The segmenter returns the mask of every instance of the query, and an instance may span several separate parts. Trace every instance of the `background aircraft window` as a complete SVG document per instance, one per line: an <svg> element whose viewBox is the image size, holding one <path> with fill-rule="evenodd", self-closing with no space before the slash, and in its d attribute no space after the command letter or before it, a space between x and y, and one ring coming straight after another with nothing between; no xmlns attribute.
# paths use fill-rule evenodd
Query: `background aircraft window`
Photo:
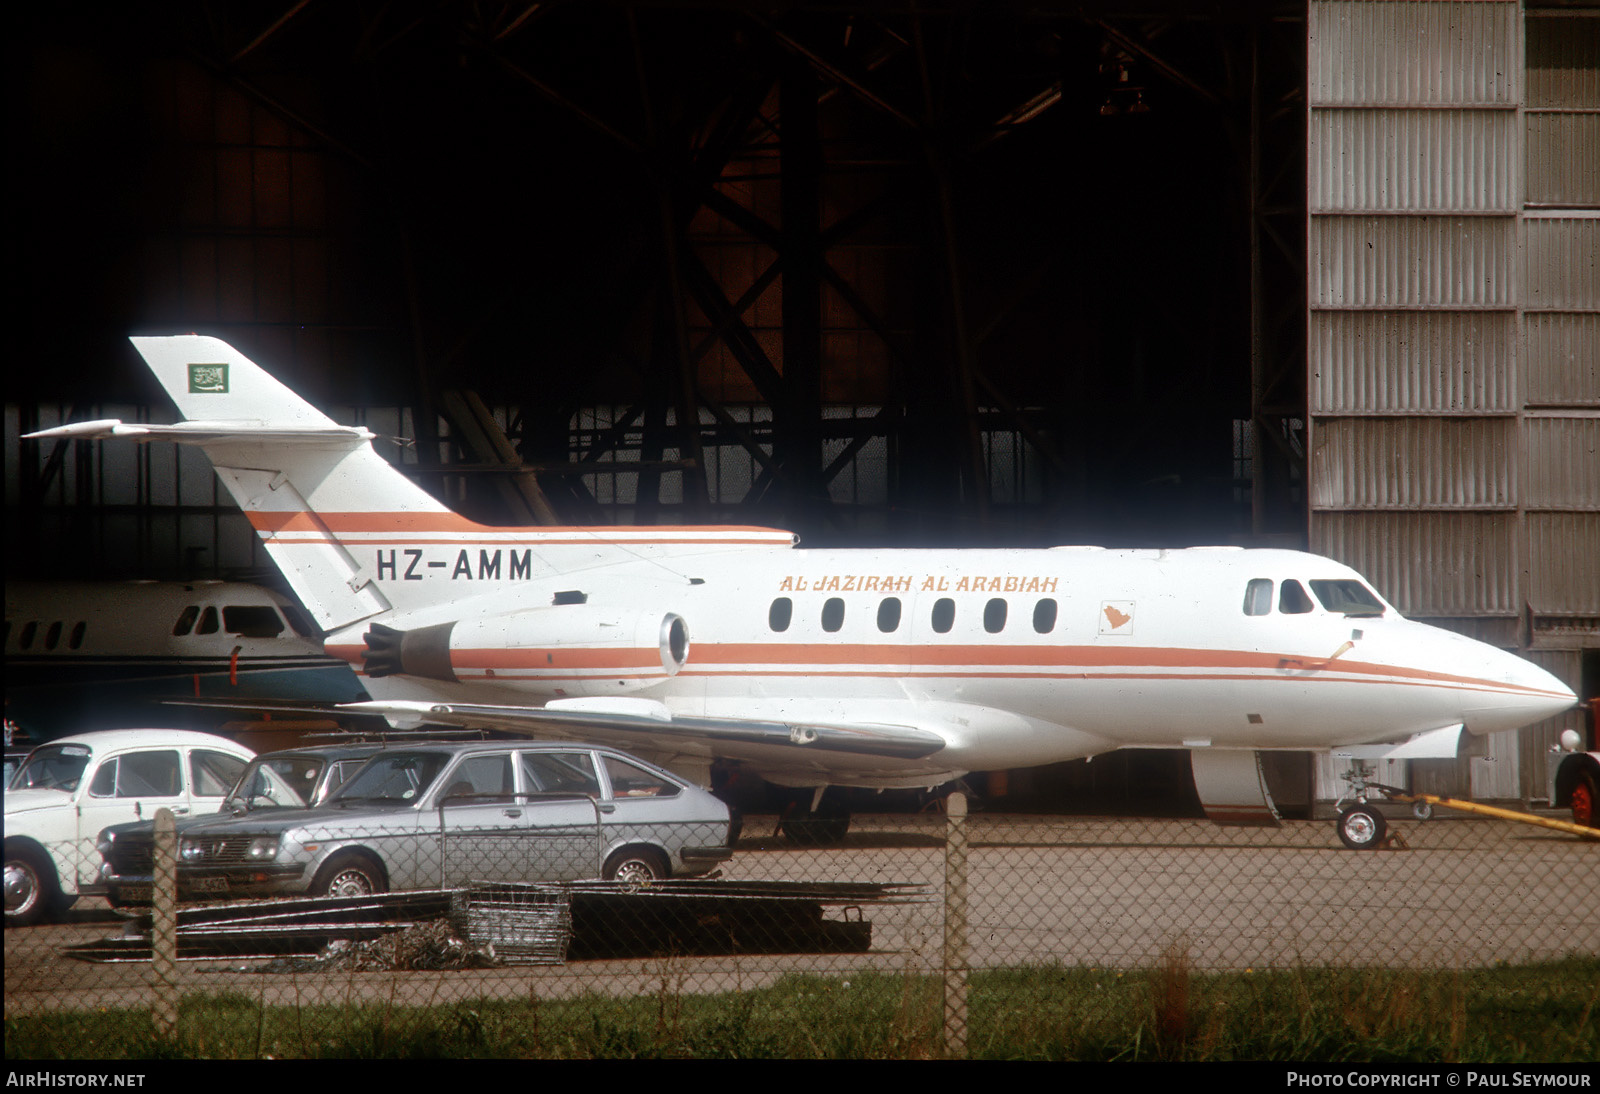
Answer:
<svg viewBox="0 0 1600 1094"><path fill-rule="evenodd" d="M282 611L295 633L303 637L319 637L322 633L312 622L309 616L299 607L291 605L282 605Z"/></svg>
<svg viewBox="0 0 1600 1094"><path fill-rule="evenodd" d="M822 612L822 625L824 630L828 632L836 632L841 629L844 618L845 607L842 598L830 598L825 602Z"/></svg>
<svg viewBox="0 0 1600 1094"><path fill-rule="evenodd" d="M883 600L879 606L877 616L878 629L884 633L891 633L897 629L901 620L902 610L902 604L898 598L891 597Z"/></svg>
<svg viewBox="0 0 1600 1094"><path fill-rule="evenodd" d="M933 605L931 622L933 630L938 633L947 633L952 629L955 611L955 605L953 599L947 598L941 598Z"/></svg>
<svg viewBox="0 0 1600 1094"><path fill-rule="evenodd" d="M219 628L218 613L214 607L207 607L202 613L196 630L197 634L212 634L217 632Z"/></svg>
<svg viewBox="0 0 1600 1094"><path fill-rule="evenodd" d="M54 650L58 646L63 624L59 621L51 623L47 629L45 640L45 648L48 650Z"/></svg>
<svg viewBox="0 0 1600 1094"><path fill-rule="evenodd" d="M1003 630L1006 623L1008 610L1007 600L999 598L988 600L984 612L984 627L989 634L998 633Z"/></svg>
<svg viewBox="0 0 1600 1094"><path fill-rule="evenodd" d="M791 624L793 604L791 598L777 598L772 603L769 609L769 627L776 632L785 632Z"/></svg>
<svg viewBox="0 0 1600 1094"><path fill-rule="evenodd" d="M1058 609L1057 601L1052 598L1038 600L1035 606L1033 616L1033 625L1036 632L1042 634L1051 633L1057 621Z"/></svg>
<svg viewBox="0 0 1600 1094"><path fill-rule="evenodd" d="M1326 610L1352 616L1382 616L1385 608L1372 592L1359 582L1352 580L1313 580L1309 582L1313 593Z"/></svg>
<svg viewBox="0 0 1600 1094"><path fill-rule="evenodd" d="M1282 583L1280 590L1279 611L1286 614L1304 614L1314 610L1314 604L1299 582L1294 580L1287 580Z"/></svg>
<svg viewBox="0 0 1600 1094"><path fill-rule="evenodd" d="M23 625L19 638L19 647L25 651L31 647L37 628L37 622L31 621Z"/></svg>
<svg viewBox="0 0 1600 1094"><path fill-rule="evenodd" d="M282 633L285 628L283 620L273 608L265 606L228 606L223 609L223 628L227 633L254 638L272 638Z"/></svg>
<svg viewBox="0 0 1600 1094"><path fill-rule="evenodd" d="M68 644L69 648L75 650L80 649L83 643L86 632L86 622L80 620L74 626L69 637Z"/></svg>
<svg viewBox="0 0 1600 1094"><path fill-rule="evenodd" d="M199 610L197 606L189 606L184 609L174 626L172 632L173 636L185 636L190 634L199 615Z"/></svg>
<svg viewBox="0 0 1600 1094"><path fill-rule="evenodd" d="M1243 606L1244 613L1248 616L1258 616L1270 614L1272 605L1273 581L1266 579L1251 579L1247 585Z"/></svg>

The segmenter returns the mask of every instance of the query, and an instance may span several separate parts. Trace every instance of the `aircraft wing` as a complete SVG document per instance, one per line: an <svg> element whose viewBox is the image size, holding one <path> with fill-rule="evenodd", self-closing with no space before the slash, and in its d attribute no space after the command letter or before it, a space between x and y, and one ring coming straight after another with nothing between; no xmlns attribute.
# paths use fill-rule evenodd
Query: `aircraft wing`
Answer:
<svg viewBox="0 0 1600 1094"><path fill-rule="evenodd" d="M803 750L920 760L943 749L946 740L937 733L910 726L872 723L832 724L737 718L720 718L674 714L658 702L614 699L601 702L581 700L556 701L544 707L531 707L412 701L375 701L341 704L337 709L354 714L379 714L400 727L428 724L490 729L531 735L555 732L601 731L627 737L677 738L710 744L773 745Z"/></svg>

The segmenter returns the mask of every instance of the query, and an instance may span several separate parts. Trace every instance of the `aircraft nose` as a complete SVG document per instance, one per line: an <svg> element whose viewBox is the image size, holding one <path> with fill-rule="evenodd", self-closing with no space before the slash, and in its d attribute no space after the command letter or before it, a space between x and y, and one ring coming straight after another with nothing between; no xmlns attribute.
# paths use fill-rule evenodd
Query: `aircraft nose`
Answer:
<svg viewBox="0 0 1600 1094"><path fill-rule="evenodd" d="M1550 672L1516 655L1494 649L1486 675L1497 685L1483 701L1473 703L1464 713L1468 728L1480 733L1514 729L1554 716L1570 708L1576 701L1575 693Z"/></svg>

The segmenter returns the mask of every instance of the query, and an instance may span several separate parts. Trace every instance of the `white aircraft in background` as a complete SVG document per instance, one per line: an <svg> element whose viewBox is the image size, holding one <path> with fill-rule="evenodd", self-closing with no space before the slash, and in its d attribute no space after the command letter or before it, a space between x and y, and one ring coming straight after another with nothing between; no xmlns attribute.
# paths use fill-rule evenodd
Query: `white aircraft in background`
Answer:
<svg viewBox="0 0 1600 1094"><path fill-rule="evenodd" d="M188 582L7 581L5 589L4 647L6 716L36 741L93 728L123 728L153 713L173 718L164 701L176 698L285 699L347 701L366 697L346 661L326 655L313 624L299 606L272 590L253 584L204 580Z"/></svg>
<svg viewBox="0 0 1600 1094"><path fill-rule="evenodd" d="M929 788L968 773L1048 764L1128 748L1186 748L1206 812L1219 823L1276 824L1256 750L1335 750L1356 760L1350 778L1359 803L1340 815L1340 836L1352 847L1378 844L1384 819L1365 803L1366 760L1457 756L1464 736L1517 728L1569 708L1575 695L1551 674L1505 651L1403 618L1348 566L1304 552L1236 549L798 550L792 533L756 527L486 527L462 518L416 487L371 448L372 432L334 423L223 341L196 336L132 339L185 420L170 426L95 421L46 430L31 437L164 439L201 446L326 638L326 649L355 666L373 700L343 708L386 716L395 725L441 724L614 742L706 783L713 759L735 760L782 787L813 789L809 835L842 835L848 820L820 809L825 787Z"/></svg>

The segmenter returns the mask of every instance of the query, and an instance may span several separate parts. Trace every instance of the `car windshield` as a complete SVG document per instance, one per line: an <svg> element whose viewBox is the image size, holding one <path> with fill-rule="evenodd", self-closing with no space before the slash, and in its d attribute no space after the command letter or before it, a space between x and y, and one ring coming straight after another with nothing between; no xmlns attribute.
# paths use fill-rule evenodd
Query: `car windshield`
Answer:
<svg viewBox="0 0 1600 1094"><path fill-rule="evenodd" d="M1352 616L1380 616L1384 614L1384 606L1371 591L1358 581L1350 580L1310 580L1309 584L1313 593L1326 610Z"/></svg>
<svg viewBox="0 0 1600 1094"><path fill-rule="evenodd" d="M247 811L264 808L305 808L310 806L327 761L317 756L268 756L252 761L225 803L226 809Z"/></svg>
<svg viewBox="0 0 1600 1094"><path fill-rule="evenodd" d="M77 789L92 754L88 746L68 744L64 745L42 746L34 751L13 778L7 789L24 789L33 788L54 789L71 792Z"/></svg>
<svg viewBox="0 0 1600 1094"><path fill-rule="evenodd" d="M356 802L412 804L418 801L451 758L450 754L434 752L399 752L377 756L341 787L329 800L329 805L348 805Z"/></svg>

